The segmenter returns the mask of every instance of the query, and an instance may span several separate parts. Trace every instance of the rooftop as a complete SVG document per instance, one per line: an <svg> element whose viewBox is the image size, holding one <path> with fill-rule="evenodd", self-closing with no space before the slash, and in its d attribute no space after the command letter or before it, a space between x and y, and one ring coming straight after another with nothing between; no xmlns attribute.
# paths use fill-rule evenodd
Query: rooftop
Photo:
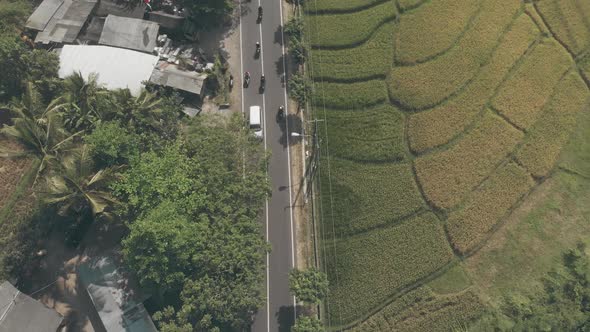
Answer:
<svg viewBox="0 0 590 332"><path fill-rule="evenodd" d="M96 13L97 16L105 17L109 15L117 15L115 16L143 19L146 6L143 1L127 0L101 0L97 8Z"/></svg>
<svg viewBox="0 0 590 332"><path fill-rule="evenodd" d="M77 37L91 13L96 6L98 0L45 0L35 11L26 24L32 28L40 30L35 39L35 42L47 44L51 42L62 43L72 43Z"/></svg>
<svg viewBox="0 0 590 332"><path fill-rule="evenodd" d="M155 47L159 28L159 24L152 22L138 19L108 15L105 22L99 42L100 44L125 48L149 53L153 52Z"/></svg>
<svg viewBox="0 0 590 332"><path fill-rule="evenodd" d="M143 87L142 82L149 80L153 69L158 60L157 56L152 55L130 50L98 45L65 45L60 52L60 62L59 77L64 78L76 72L81 72L84 78L88 78L90 74L94 73L98 74L98 82L109 89L128 88L133 95L138 95Z"/></svg>
<svg viewBox="0 0 590 332"><path fill-rule="evenodd" d="M22 293L8 282L3 282L0 286L0 332L11 332L15 331L24 332L56 332L64 318L54 310L49 308L25 294Z"/></svg>
<svg viewBox="0 0 590 332"><path fill-rule="evenodd" d="M161 61L154 70L150 78L150 82L156 84L170 87L188 92L199 95L201 95L204 86L204 82L207 76L206 74L202 74L192 71L184 71L178 68L176 65Z"/></svg>

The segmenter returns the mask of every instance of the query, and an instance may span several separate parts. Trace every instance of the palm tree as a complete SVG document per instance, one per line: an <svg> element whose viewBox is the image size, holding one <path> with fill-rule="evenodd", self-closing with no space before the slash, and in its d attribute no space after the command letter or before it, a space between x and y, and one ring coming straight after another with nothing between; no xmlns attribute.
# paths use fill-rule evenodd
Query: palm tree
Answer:
<svg viewBox="0 0 590 332"><path fill-rule="evenodd" d="M48 165L54 165L60 153L69 149L74 138L82 132L78 132L73 134L68 133L63 127L58 113L53 111L60 107L58 101L54 101L47 108L42 108L38 100L38 96L30 84L20 103L11 105L10 110L13 115L12 120L13 125L3 127L0 132L5 135L16 139L26 148L22 151L13 151L5 149L0 146L0 157L11 158L15 158L27 156L33 156L39 159L40 161L33 184L35 184L40 176L44 174Z"/></svg>
<svg viewBox="0 0 590 332"><path fill-rule="evenodd" d="M115 107L117 107L116 117L120 119L122 123L132 127L138 127L149 128L155 130L159 129L158 125L164 111L161 107L162 99L158 98L155 94L151 93L144 89L143 88L139 96L133 97L128 89L120 89L115 92Z"/></svg>
<svg viewBox="0 0 590 332"><path fill-rule="evenodd" d="M87 145L83 145L61 160L61 168L50 176L47 177L47 186L44 201L49 204L55 204L59 205L59 215L65 215L72 212L80 216L90 211L95 216L107 213L108 207L118 203L115 199L109 192L107 187L110 181L117 179L119 175L116 168L108 168L95 171L90 151Z"/></svg>
<svg viewBox="0 0 590 332"><path fill-rule="evenodd" d="M103 118L105 110L109 108L107 102L108 91L102 88L98 81L98 76L92 73L86 81L79 71L71 75L64 80L65 93L58 98L62 106L60 108L64 116L64 123L66 127L72 130L76 130L87 129L93 127L95 123Z"/></svg>

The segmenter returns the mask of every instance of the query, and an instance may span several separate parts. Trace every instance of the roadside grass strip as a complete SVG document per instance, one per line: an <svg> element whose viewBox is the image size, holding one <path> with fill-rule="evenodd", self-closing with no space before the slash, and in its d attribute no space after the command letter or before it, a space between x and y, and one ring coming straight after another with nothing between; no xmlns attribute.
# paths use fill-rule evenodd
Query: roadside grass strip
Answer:
<svg viewBox="0 0 590 332"><path fill-rule="evenodd" d="M329 152L330 156L359 161L400 161L405 158L404 125L404 119L400 111L389 105L383 105L374 109L360 110L326 110L326 118L329 124L328 133L330 139Z"/></svg>
<svg viewBox="0 0 590 332"><path fill-rule="evenodd" d="M409 216L424 207L422 198L414 181L409 164L383 163L361 163L335 158L331 158L330 163L331 185L331 192L322 192L323 206L322 220L330 225L334 221L334 231L331 226L325 232L326 237L343 237L398 222L400 218ZM330 188L325 168L321 176L323 190Z"/></svg>
<svg viewBox="0 0 590 332"><path fill-rule="evenodd" d="M307 14L322 13L332 13L349 12L358 11L369 7L389 0L314 0L312 1L305 1L304 5L304 9Z"/></svg>
<svg viewBox="0 0 590 332"><path fill-rule="evenodd" d="M409 109L423 109L435 106L459 91L466 83L476 75L478 71L490 58L495 48L501 41L502 37L521 9L521 3L517 0L496 1L492 0L483 0L482 7L469 30L464 34L455 47L434 60L412 66L394 67L388 79L389 94L391 99Z"/></svg>
<svg viewBox="0 0 590 332"><path fill-rule="evenodd" d="M418 153L445 144L464 131L474 118L484 107L504 78L517 64L539 35L536 26L526 15L521 15L507 34L489 62L482 69L480 73L459 95L445 103L430 110L409 115L408 135L411 151Z"/></svg>
<svg viewBox="0 0 590 332"><path fill-rule="evenodd" d="M472 322L481 316L484 312L485 308L475 292L468 290L460 293L444 296L437 296L434 300L420 304L405 313L390 327L396 331L421 332L436 332L461 331Z"/></svg>
<svg viewBox="0 0 590 332"><path fill-rule="evenodd" d="M511 161L497 170L483 183L481 187L471 193L464 205L457 210L450 212L447 221L447 232L456 251L463 255L471 251L484 241L492 230L519 200L536 184L527 171Z"/></svg>
<svg viewBox="0 0 590 332"><path fill-rule="evenodd" d="M314 101L318 107L326 107L330 108L356 110L385 103L387 100L387 93L385 84L383 80L370 80L365 82L348 83L315 82Z"/></svg>
<svg viewBox="0 0 590 332"><path fill-rule="evenodd" d="M524 134L490 111L486 111L477 126L469 132L459 141L449 149L420 157L415 160L415 169L425 195L430 202L439 208L446 209L450 208L462 201L464 197L472 191L485 177L489 175L500 162L507 157L524 135Z"/></svg>
<svg viewBox="0 0 590 332"><path fill-rule="evenodd" d="M371 36L383 23L393 20L397 14L395 6L391 0L384 3L358 12L343 14L309 15L306 18L307 29L310 43L315 48L339 48L356 46L368 40Z"/></svg>
<svg viewBox="0 0 590 332"><path fill-rule="evenodd" d="M391 60L393 56L393 22L389 22L382 25L369 40L357 47L346 49L333 50L329 49L319 49L313 51L313 55L310 59L312 68L314 67L315 79L356 81L374 78L380 78L384 79L386 75L391 68Z"/></svg>
<svg viewBox="0 0 590 332"><path fill-rule="evenodd" d="M576 124L576 116L588 103L590 95L587 87L577 72L571 70L557 86L557 90L536 122L527 134L520 149L516 153L516 159L536 177L543 177L547 176L554 166L558 157L562 147L567 141Z"/></svg>
<svg viewBox="0 0 590 332"><path fill-rule="evenodd" d="M376 313L360 324L349 330L351 332L380 332L392 330L392 325L400 314L409 309L422 303L434 300L435 299L435 295L429 287L422 286L408 292L397 298Z"/></svg>
<svg viewBox="0 0 590 332"><path fill-rule="evenodd" d="M574 63L570 56L558 42L551 38L546 39L535 48L513 75L502 87L492 102L493 107L507 118L519 128L527 129L533 124L539 115L544 105L550 97L554 87L565 73Z"/></svg>
<svg viewBox="0 0 590 332"><path fill-rule="evenodd" d="M454 45L467 27L471 18L475 17L481 1L477 0L448 0L444 1L429 1L415 10L402 14L397 25L395 37L396 52L395 57L396 63L405 64L412 64L423 62L432 57L442 53Z"/></svg>
<svg viewBox="0 0 590 332"><path fill-rule="evenodd" d="M570 0L541 0L536 3L541 15L545 18L550 28L553 32L574 54L578 55L587 49L590 45L590 22L587 18L590 13L590 6L587 4L581 4L588 1Z"/></svg>
<svg viewBox="0 0 590 332"><path fill-rule="evenodd" d="M412 284L442 268L452 260L454 256L445 237L443 227L434 214L428 212L397 225L360 234L332 244L327 244L326 248L336 248L327 252L326 267L331 287L328 297L329 307L327 314L333 326L346 325L369 314L371 310L383 303L401 289Z"/></svg>

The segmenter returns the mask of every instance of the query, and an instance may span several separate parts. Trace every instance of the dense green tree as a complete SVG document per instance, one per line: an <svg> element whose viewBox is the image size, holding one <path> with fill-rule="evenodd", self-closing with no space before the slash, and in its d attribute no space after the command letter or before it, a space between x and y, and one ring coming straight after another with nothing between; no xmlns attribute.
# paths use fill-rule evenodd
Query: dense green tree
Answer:
<svg viewBox="0 0 590 332"><path fill-rule="evenodd" d="M288 82L288 86L289 92L292 98L296 100L299 106L305 105L306 101L309 100L310 96L312 92L311 84L306 77L300 74L295 74L290 77Z"/></svg>
<svg viewBox="0 0 590 332"><path fill-rule="evenodd" d="M27 80L33 84L39 92L44 103L50 103L55 96L59 96L63 87L63 81L58 77L59 63L59 59L56 53L40 49L36 49L24 54L27 71Z"/></svg>
<svg viewBox="0 0 590 332"><path fill-rule="evenodd" d="M92 132L84 137L85 142L91 147L93 157L101 167L105 167L123 164L128 164L131 158L138 156L140 151L140 145L139 138L135 133L130 133L125 127L121 127L118 122L112 121L98 123Z"/></svg>
<svg viewBox="0 0 590 332"><path fill-rule="evenodd" d="M25 1L20 1L0 0L0 33L12 33L16 32L18 28L24 24L26 20L30 13L31 9L29 2Z"/></svg>
<svg viewBox="0 0 590 332"><path fill-rule="evenodd" d="M180 3L188 12L189 20L186 22L192 26L185 28L188 32L191 32L202 29L207 29L221 25L228 17L231 14L234 7L234 2L230 0L181 0Z"/></svg>
<svg viewBox="0 0 590 332"><path fill-rule="evenodd" d="M325 330L320 320L314 317L301 316L303 317L298 317L294 325L291 329L291 332L324 332Z"/></svg>
<svg viewBox="0 0 590 332"><path fill-rule="evenodd" d="M326 295L328 290L328 280L326 274L315 269L300 270L295 269L290 272L289 279L290 289L297 299L306 303L315 304L321 302Z"/></svg>
<svg viewBox="0 0 590 332"><path fill-rule="evenodd" d="M170 305L155 316L162 331L217 330L243 330L250 324L254 313L263 302L261 290L267 246L260 232L259 213L268 189L265 174L265 153L243 127L238 115L227 122L214 117L199 117L188 122L179 142L159 151L148 152L133 160L123 179L113 187L121 199L126 202L131 219L129 237L124 242L124 250L127 264L137 273L143 285L159 295L163 306ZM237 126L237 131L226 130Z"/></svg>
<svg viewBox="0 0 590 332"><path fill-rule="evenodd" d="M7 100L15 96L19 96L22 90L22 85L27 76L27 62L24 56L28 51L25 45L15 33L0 33L0 74L0 100Z"/></svg>
<svg viewBox="0 0 590 332"><path fill-rule="evenodd" d="M85 216L89 213L94 216L105 213L109 207L117 203L108 189L108 184L117 178L118 174L114 168L107 168L96 171L91 157L90 150L87 145L83 145L60 158L60 167L55 169L50 176L47 177L47 183L44 198L45 203L59 205L59 215L64 215Z"/></svg>

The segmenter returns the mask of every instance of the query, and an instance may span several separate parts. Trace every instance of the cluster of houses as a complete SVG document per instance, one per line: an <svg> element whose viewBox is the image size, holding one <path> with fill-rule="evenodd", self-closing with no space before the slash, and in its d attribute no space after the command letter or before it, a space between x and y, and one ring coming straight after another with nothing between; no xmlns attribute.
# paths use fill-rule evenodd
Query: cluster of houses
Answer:
<svg viewBox="0 0 590 332"><path fill-rule="evenodd" d="M137 95L146 81L157 85L173 88L191 96L199 97L203 94L206 77L205 71L212 66L199 51L187 46L177 45L162 32L175 30L183 25L184 17L181 10L174 8L168 11L152 11L148 1L143 2L136 0L44 0L33 13L26 23L26 28L31 40L38 46L54 50L59 53L60 63L59 77L63 78L79 71L85 78L93 73L98 74L98 82L109 89L128 88L132 94Z"/></svg>

